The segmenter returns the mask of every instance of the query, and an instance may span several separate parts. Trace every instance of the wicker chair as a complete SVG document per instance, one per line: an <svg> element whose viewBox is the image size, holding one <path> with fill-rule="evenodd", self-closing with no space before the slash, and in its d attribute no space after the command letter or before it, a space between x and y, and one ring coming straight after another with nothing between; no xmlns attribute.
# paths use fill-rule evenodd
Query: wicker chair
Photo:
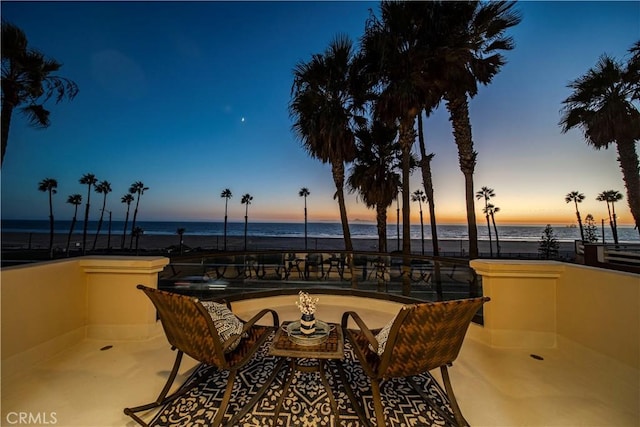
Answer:
<svg viewBox="0 0 640 427"><path fill-rule="evenodd" d="M238 337L234 335L223 342L220 337L207 310L198 299L138 285L151 300L156 308L167 338L173 350L178 350L174 364L164 387L155 402L131 408L125 408L124 413L143 426L147 425L136 413L161 406L184 394L199 382L194 383L182 388L167 397L178 371L184 353L203 364L216 366L219 370L229 370L229 376L221 405L210 425L221 426L230 399L234 381L237 373L253 356L258 349L279 325L279 319L275 310L263 309L243 325L243 337L237 347L231 351L225 351L236 342ZM226 425L232 425L243 416L264 393L279 369L275 368L271 376L250 402L234 415ZM270 313L273 318L273 327L256 325L256 321Z"/></svg>
<svg viewBox="0 0 640 427"><path fill-rule="evenodd" d="M432 407L449 423L453 425L465 426L469 425L463 416L455 398L447 369L457 357L472 318L484 303L490 301L488 297L439 302L404 305L393 321L384 350L381 355L371 349L378 349L378 342L374 333L368 329L360 317L354 311L344 312L342 319L342 326L366 374L371 380L376 422L379 427L385 426L384 412L381 397L380 381L386 379L404 377L428 404ZM439 367L455 419L428 398L427 394L421 389L411 377ZM349 317L353 318L360 330L347 330Z"/></svg>

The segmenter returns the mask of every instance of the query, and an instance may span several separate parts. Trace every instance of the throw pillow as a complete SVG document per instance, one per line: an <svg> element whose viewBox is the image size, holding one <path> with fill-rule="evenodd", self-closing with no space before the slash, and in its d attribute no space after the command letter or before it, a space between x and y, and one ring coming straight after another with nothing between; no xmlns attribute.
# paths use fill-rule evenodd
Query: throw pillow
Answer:
<svg viewBox="0 0 640 427"><path fill-rule="evenodd" d="M234 343L225 350L228 352L233 351L238 345L240 343L243 324L229 309L226 305L209 301L201 301L202 305L207 309L212 319L218 333L223 342L230 338L233 334L238 336Z"/></svg>
<svg viewBox="0 0 640 427"><path fill-rule="evenodd" d="M378 343L378 348L374 349L370 343L369 347L371 350L377 352L378 355L382 355L384 352L388 338L390 330L397 316L394 316L378 333L375 337Z"/></svg>

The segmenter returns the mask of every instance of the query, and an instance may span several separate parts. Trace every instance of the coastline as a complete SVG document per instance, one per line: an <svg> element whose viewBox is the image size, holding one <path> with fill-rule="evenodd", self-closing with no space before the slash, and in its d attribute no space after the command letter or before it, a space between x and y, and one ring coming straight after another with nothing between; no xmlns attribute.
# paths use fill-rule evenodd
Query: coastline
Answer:
<svg viewBox="0 0 640 427"><path fill-rule="evenodd" d="M42 250L49 248L49 233L2 232L1 239L2 250ZM247 236L247 251L270 250L293 250L304 251L305 243L303 237L281 237ZM184 234L183 239L184 249L195 248L214 250L224 250L223 236L199 235ZM139 250L162 250L180 245L179 235L149 235L141 235L139 242ZM501 254L538 254L539 241L509 241L500 241ZM308 250L344 250L344 240L340 238L322 238L308 237ZM464 240L439 240L439 247L442 255L468 253L468 242ZM377 239L364 239L354 238L352 240L355 251L377 251ZM231 236L227 238L227 251L240 251L244 249L244 237ZM58 233L54 235L54 248L63 250L67 247L68 234ZM74 233L71 239L70 250L82 246L82 234ZM574 242L558 242L560 252L574 252ZM107 248L108 236L101 234L96 244L96 250ZM122 235L112 235L110 244L111 248L120 248ZM481 239L478 243L480 254L489 253L489 242ZM412 239L412 253L421 253L421 239ZM425 255L432 254L432 243L430 239L424 239ZM387 239L388 251L395 251L397 247L397 239ZM87 235L87 247L92 249L95 235ZM129 248L130 235L126 237L125 248ZM492 246L495 253L495 241Z"/></svg>

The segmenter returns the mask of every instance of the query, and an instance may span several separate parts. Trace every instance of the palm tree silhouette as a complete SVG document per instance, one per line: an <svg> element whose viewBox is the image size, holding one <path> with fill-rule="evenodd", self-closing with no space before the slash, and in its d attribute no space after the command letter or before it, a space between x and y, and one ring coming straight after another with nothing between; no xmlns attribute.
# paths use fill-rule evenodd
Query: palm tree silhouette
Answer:
<svg viewBox="0 0 640 427"><path fill-rule="evenodd" d="M127 205L126 215L125 219L122 239L121 244L121 250L123 250L125 246L125 242L126 238L128 222L130 210L130 206L133 201L134 201L134 197L129 193L128 193L121 197L121 202Z"/></svg>
<svg viewBox="0 0 640 427"><path fill-rule="evenodd" d="M56 179L51 178L45 178L39 183L38 187L39 191L48 192L49 208L50 232L49 246L49 250L50 258L53 258L53 250L54 228L54 219L53 208L52 195L57 193L56 189L58 184Z"/></svg>
<svg viewBox="0 0 640 427"><path fill-rule="evenodd" d="M85 209L85 213L83 227L83 244L82 246L83 256L86 252L86 241L88 224L90 208L90 198L92 186L96 184L98 180L93 174L87 173L80 178L79 182L88 186L87 199Z"/></svg>
<svg viewBox="0 0 640 427"><path fill-rule="evenodd" d="M497 257L499 258L501 254L501 250L499 240L498 232L495 220L494 214L500 211L500 208L490 203L486 206L486 212L491 218L493 224L495 235L496 241Z"/></svg>
<svg viewBox="0 0 640 427"><path fill-rule="evenodd" d="M108 181L104 180L95 186L95 191L100 194L103 194L103 202L101 210L101 214L99 220L96 233L93 244L92 250L95 250L98 238L103 222L104 215L106 204L107 195L112 191L111 185Z"/></svg>
<svg viewBox="0 0 640 427"><path fill-rule="evenodd" d="M580 203L584 200L585 196L578 191L572 191L565 196L565 202L567 203L574 202L576 213L577 219L579 226L581 238L584 242L584 235L583 226L580 213L578 207L578 203Z"/></svg>
<svg viewBox="0 0 640 427"><path fill-rule="evenodd" d="M431 162L436 154L427 154L424 139L422 111L418 114L418 132L419 150L421 155L420 164L423 180L423 185L429 210L431 234L432 236L432 247L434 256L439 256L439 248L435 207L435 201L432 174ZM437 264L434 273L437 284L440 284L440 277L439 264Z"/></svg>
<svg viewBox="0 0 640 427"><path fill-rule="evenodd" d="M133 227L132 230L132 235L135 239L135 247L136 255L140 254L139 253L139 241L140 237L144 234L144 230L140 227Z"/></svg>
<svg viewBox="0 0 640 427"><path fill-rule="evenodd" d="M400 166L398 161L399 155L399 145L393 142L398 128L386 126L381 122L376 121L369 127L363 126L355 132L358 141L357 156L351 169L351 173L347 181L348 185L353 191L357 191L368 208L375 208L378 237L378 252L387 252L387 209L393 204L393 200L397 198L397 190L400 185L400 176L397 170Z"/></svg>
<svg viewBox="0 0 640 427"><path fill-rule="evenodd" d="M221 196L223 198L225 198L225 206L224 227L224 249L226 252L227 246L227 212L228 202L231 197L232 197L232 193L230 189L226 189L222 191Z"/></svg>
<svg viewBox="0 0 640 427"><path fill-rule="evenodd" d="M490 253L490 257L493 258L492 239L490 221L490 215L488 207L489 201L492 197L495 197L495 193L493 189L485 186L483 186L476 194L476 199L481 200L479 199L484 199L484 205L483 211L485 214L488 230L489 243Z"/></svg>
<svg viewBox="0 0 640 427"><path fill-rule="evenodd" d="M323 54L314 54L309 62L299 62L294 69L294 80L289 111L294 123L292 127L295 134L309 154L322 162L330 163L338 202L346 251L353 252L353 247L349 227L344 194L345 172L345 162L351 162L355 156L355 137L352 130L352 124L357 108L352 91L357 74L355 68L352 41L346 36L336 36Z"/></svg>
<svg viewBox="0 0 640 427"><path fill-rule="evenodd" d="M421 227L421 255L424 255L424 225L423 218L422 203L426 201L426 197L423 191L418 189L412 193L411 198L412 201L417 201L419 204L420 221Z"/></svg>
<svg viewBox="0 0 640 427"><path fill-rule="evenodd" d="M308 247L307 240L307 196L311 195L310 194L310 192L306 187L302 187L304 188L301 188L298 194L300 197L304 197L304 225L305 245L305 249L306 251Z"/></svg>
<svg viewBox="0 0 640 427"><path fill-rule="evenodd" d="M629 51L632 55L626 66L603 54L596 65L585 74L567 85L574 92L563 101L562 116L560 123L563 133L577 126L582 129L587 144L598 150L608 148L610 144L615 143L618 154L617 160L622 171L627 194L627 200L637 229L640 234L640 163L636 149L636 143L640 138L640 113L637 107L637 102L640 98L640 91L638 83L640 79L640 41L637 41Z"/></svg>
<svg viewBox="0 0 640 427"><path fill-rule="evenodd" d="M617 229L617 222L614 203L617 201L622 200L623 196L618 191L614 190L608 190L600 193L596 198L597 201L605 201L607 204L610 226L615 245L619 243Z"/></svg>
<svg viewBox="0 0 640 427"><path fill-rule="evenodd" d="M70 243L77 219L78 206L82 204L82 197L79 193L68 196L68 197L66 202L70 204L74 205L74 216L73 216L68 236L66 251L67 256L69 256Z"/></svg>
<svg viewBox="0 0 640 427"><path fill-rule="evenodd" d="M3 163L7 149L10 124L12 115L14 109L22 106L21 112L25 113L31 127L45 128L50 125L49 111L44 108L44 104L53 97L58 102L65 98L72 100L78 92L77 84L66 78L52 75L63 66L52 58L45 57L41 52L29 47L25 33L18 27L3 20L1 26L2 76L2 99L0 124L1 128L1 143L0 166Z"/></svg>
<svg viewBox="0 0 640 427"><path fill-rule="evenodd" d="M241 204L245 204L246 205L245 210L245 216L244 237L244 251L248 250L247 249L247 242L248 220L248 208L253 198L250 194L247 193L242 196L241 200Z"/></svg>
<svg viewBox="0 0 640 427"><path fill-rule="evenodd" d="M141 181L137 181L132 184L129 189L129 193L133 195L137 195L136 199L136 203L132 223L132 233L130 241L130 245L129 249L133 248L132 247L134 235L133 230L136 229L136 224L139 205L141 197L148 188ZM139 238L139 236L136 236L136 252L137 250L137 241Z"/></svg>

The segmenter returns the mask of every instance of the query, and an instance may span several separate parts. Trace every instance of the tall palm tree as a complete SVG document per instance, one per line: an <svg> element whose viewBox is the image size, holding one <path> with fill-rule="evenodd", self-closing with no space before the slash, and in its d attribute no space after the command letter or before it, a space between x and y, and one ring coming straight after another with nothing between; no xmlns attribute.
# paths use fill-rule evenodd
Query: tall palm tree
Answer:
<svg viewBox="0 0 640 427"><path fill-rule="evenodd" d="M490 257L493 258L492 239L490 221L490 213L488 207L490 198L495 197L495 191L489 187L483 186L476 194L476 199L481 200L479 199L484 199L484 205L483 212L485 213L488 230L489 243L490 253Z"/></svg>
<svg viewBox="0 0 640 427"><path fill-rule="evenodd" d="M330 165L336 190L346 251L353 252L353 247L349 227L344 195L345 173L345 163L351 162L355 158L356 148L353 126L358 108L357 95L354 91L357 73L352 42L347 36L335 36L323 54L314 54L308 62L298 62L293 71L294 78L289 109L293 122L292 130L310 156Z"/></svg>
<svg viewBox="0 0 640 427"><path fill-rule="evenodd" d="M584 240L584 233L583 226L580 213L578 207L578 203L581 203L585 198L584 194L583 194L578 191L572 191L565 196L565 202L567 203L574 202L575 207L576 211L577 220L579 225L581 240Z"/></svg>
<svg viewBox="0 0 640 427"><path fill-rule="evenodd" d="M397 128L387 126L376 120L370 127L362 126L356 133L358 144L356 159L353 164L347 182L351 191L357 191L367 207L376 209L376 218L378 237L378 252L382 253L387 252L387 210L397 197L397 189L401 185L400 176L397 170L399 166L399 146L394 140L397 133Z"/></svg>
<svg viewBox="0 0 640 427"><path fill-rule="evenodd" d="M49 112L43 105L53 96L58 103L65 98L72 99L78 94L77 84L66 78L52 74L60 69L62 65L52 58L47 58L40 52L28 46L28 41L24 32L16 26L6 21L2 21L1 28L1 45L2 77L1 81L2 95L0 124L1 128L1 143L0 166L3 162L8 144L9 130L13 110L18 107L27 117L31 126L45 128L50 125Z"/></svg>
<svg viewBox="0 0 640 427"><path fill-rule="evenodd" d="M402 166L402 227L403 279L402 291L404 295L410 295L410 256L411 252L410 229L410 193L409 184L411 149L415 139L414 123L423 103L428 96L425 92L427 77L423 72L428 53L426 49L425 38L424 15L426 2L382 2L380 6L381 17L371 16L366 25L364 35L361 42L366 74L371 75L379 82L379 96L375 110L375 117L384 121L398 123Z"/></svg>
<svg viewBox="0 0 640 427"><path fill-rule="evenodd" d="M597 201L606 201L608 211L610 226L615 244L618 244L617 222L614 203L618 201L622 200L623 196L618 191L614 190L608 190L600 193L596 198Z"/></svg>
<svg viewBox="0 0 640 427"><path fill-rule="evenodd" d="M304 188L301 188L298 194L300 197L304 197L304 219L305 251L308 247L307 240L307 198L310 194L310 192L307 187L302 187Z"/></svg>
<svg viewBox="0 0 640 427"><path fill-rule="evenodd" d="M88 224L90 208L90 199L91 191L92 187L96 184L98 180L94 174L88 173L82 176L79 181L80 183L88 186L87 199L85 209L85 213L83 227L83 244L82 249L84 255L86 252L86 241Z"/></svg>
<svg viewBox="0 0 640 427"><path fill-rule="evenodd" d="M474 149L469 114L469 99L474 97L478 92L478 84L488 85L506 62L502 52L513 49L514 43L511 37L506 36L506 31L521 21L520 15L514 10L515 2L494 1L490 2L442 2L442 13L429 15L431 26L439 45L445 48L437 50L430 75L443 83L445 104L452 123L454 139L458 149L459 165L465 180L465 194L469 240L469 255L471 259L478 257L477 229L474 202L473 176L477 159L477 153Z"/></svg>
<svg viewBox="0 0 640 427"><path fill-rule="evenodd" d="M435 207L435 200L432 175L431 164L435 154L427 154L424 136L422 115L422 111L418 116L418 135L420 158L419 162L422 174L426 200L428 205L430 220L430 224L432 239L432 248L434 256L439 256L439 248ZM439 264L437 264L434 273L437 283L439 283Z"/></svg>
<svg viewBox="0 0 640 427"><path fill-rule="evenodd" d="M139 207L139 204L141 197L148 188L140 181L136 181L131 185L129 189L129 193L136 196L136 203L134 211L134 214L132 222L132 232L130 241L130 245L129 249L133 248L132 247L133 241L134 236L133 231L136 227L137 216Z"/></svg>
<svg viewBox="0 0 640 427"><path fill-rule="evenodd" d="M486 210L490 216L492 221L495 234L496 241L497 257L499 258L501 255L501 250L499 240L498 232L495 220L495 213L499 212L500 208L490 203L486 206Z"/></svg>
<svg viewBox="0 0 640 427"><path fill-rule="evenodd" d="M70 204L74 205L74 215L72 219L68 236L66 251L67 256L69 256L70 243L77 219L78 207L82 202L82 197L79 193L68 196L68 197L66 202Z"/></svg>
<svg viewBox="0 0 640 427"><path fill-rule="evenodd" d="M598 150L608 148L610 144L616 144L619 164L627 192L627 201L639 233L640 233L640 163L636 149L636 143L640 138L640 113L637 107L637 102L640 98L640 42L636 42L630 51L633 55L626 66L606 55L601 56L596 65L567 86L574 91L563 103L560 125L564 133L576 127L582 130L587 144Z"/></svg>
<svg viewBox="0 0 640 427"><path fill-rule="evenodd" d="M250 194L247 193L242 196L241 200L241 204L247 205L245 207L245 216L244 237L244 250L246 253L247 247L247 243L248 221L248 208L253 198Z"/></svg>
<svg viewBox="0 0 640 427"><path fill-rule="evenodd" d="M100 211L101 212L98 224L96 233L93 244L92 250L95 250L98 238L103 222L104 215L106 206L106 201L108 193L112 192L111 184L107 181L103 180L95 186L95 191L100 194L103 194L103 202L102 207Z"/></svg>
<svg viewBox="0 0 640 427"><path fill-rule="evenodd" d="M179 245L180 255L184 254L183 253L183 238L185 231L186 233L186 228L180 227L179 227L176 232L177 235L179 235Z"/></svg>
<svg viewBox="0 0 640 427"><path fill-rule="evenodd" d="M123 250L124 249L127 232L127 229L131 203L134 201L134 197L129 192L121 197L121 202L127 205L126 215L123 230L123 234L121 242L121 250Z"/></svg>
<svg viewBox="0 0 640 427"><path fill-rule="evenodd" d="M419 205L420 220L421 228L421 255L424 255L424 225L423 218L422 203L426 201L426 197L424 193L421 189L416 189L412 194L410 199L414 202L418 201Z"/></svg>
<svg viewBox="0 0 640 427"><path fill-rule="evenodd" d="M226 189L222 191L221 196L223 198L225 198L225 206L224 227L224 249L226 252L227 246L227 214L228 202L231 197L232 197L232 193L230 189Z"/></svg>
<svg viewBox="0 0 640 427"><path fill-rule="evenodd" d="M39 191L48 192L49 208L50 235L49 244L49 249L50 257L53 258L53 251L54 229L54 220L52 196L57 193L57 180L52 178L45 178L39 183L38 187Z"/></svg>
<svg viewBox="0 0 640 427"><path fill-rule="evenodd" d="M144 234L144 230L140 227L138 226L132 228L132 235L135 239L135 247L136 255L140 254L139 253L139 241L140 237Z"/></svg>

